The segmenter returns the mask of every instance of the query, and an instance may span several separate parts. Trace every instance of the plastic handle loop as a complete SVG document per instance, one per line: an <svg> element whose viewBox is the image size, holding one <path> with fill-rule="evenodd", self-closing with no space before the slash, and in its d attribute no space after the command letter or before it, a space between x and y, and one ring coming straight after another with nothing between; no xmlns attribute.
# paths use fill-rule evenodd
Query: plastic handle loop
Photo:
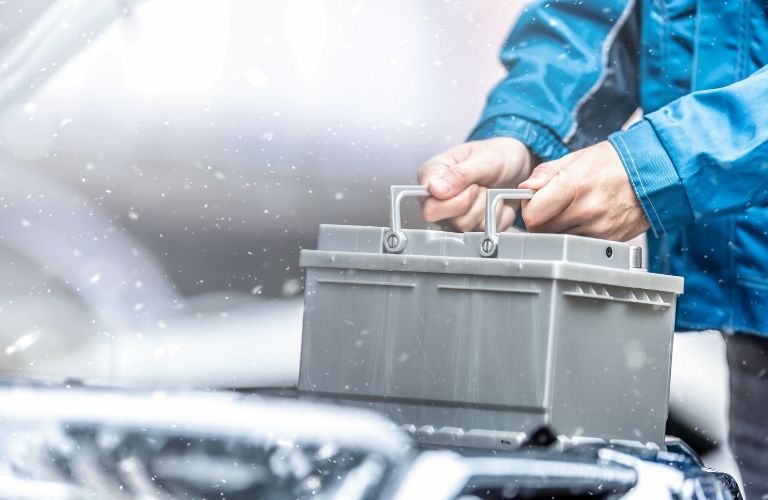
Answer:
<svg viewBox="0 0 768 500"><path fill-rule="evenodd" d="M496 208L499 202L503 200L527 200L532 198L535 192L534 190L526 189L487 189L487 195L485 217L486 225L485 234L480 245L480 252L483 257L495 257L498 247L498 237L496 215Z"/></svg>
<svg viewBox="0 0 768 500"><path fill-rule="evenodd" d="M401 200L406 197L422 197L431 196L427 186L400 185L393 185L391 190L390 227L384 237L384 249L389 253L401 253L406 247L407 239L402 230L401 213ZM484 237L481 241L480 252L483 257L492 257L496 255L498 243L496 212L496 207L501 200L526 200L532 198L534 191L527 189L488 189L485 214L486 228Z"/></svg>
<svg viewBox="0 0 768 500"><path fill-rule="evenodd" d="M390 253L401 253L405 248L408 240L402 231L401 214L400 206L403 198L410 197L431 196L427 186L406 186L396 185L391 187L390 229L385 233L384 242L384 249Z"/></svg>

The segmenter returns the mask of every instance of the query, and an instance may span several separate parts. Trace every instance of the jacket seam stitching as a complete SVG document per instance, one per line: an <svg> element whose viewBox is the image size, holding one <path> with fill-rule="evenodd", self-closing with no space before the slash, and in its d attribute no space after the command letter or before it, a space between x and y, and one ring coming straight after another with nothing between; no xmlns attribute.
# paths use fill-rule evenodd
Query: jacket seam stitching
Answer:
<svg viewBox="0 0 768 500"><path fill-rule="evenodd" d="M653 214L662 232L666 232L666 231L659 215L651 199L648 195L648 192L643 183L639 170L632 154L622 136L618 134L617 138L622 142L622 148L625 152L624 156L628 159L630 164L636 175L637 182L642 190L642 196L648 203L653 212Z"/></svg>
<svg viewBox="0 0 768 500"><path fill-rule="evenodd" d="M745 2L739 0L738 5L739 33L738 31L738 44L736 54L736 61L734 65L734 79L741 79L740 75L742 74L742 54L744 42L744 28L743 24L744 20L744 6Z"/></svg>
<svg viewBox="0 0 768 500"><path fill-rule="evenodd" d="M745 0L740 3L740 36L738 53L737 76L738 80L746 79L749 42L749 11L751 0Z"/></svg>
<svg viewBox="0 0 768 500"><path fill-rule="evenodd" d="M668 12L665 4L663 1L658 3L663 18L662 27L662 36L659 37L659 53L662 55L660 65L665 66L667 65L670 59L669 48L671 44L670 21ZM661 73L668 87L672 84L671 80L670 71L665 67Z"/></svg>

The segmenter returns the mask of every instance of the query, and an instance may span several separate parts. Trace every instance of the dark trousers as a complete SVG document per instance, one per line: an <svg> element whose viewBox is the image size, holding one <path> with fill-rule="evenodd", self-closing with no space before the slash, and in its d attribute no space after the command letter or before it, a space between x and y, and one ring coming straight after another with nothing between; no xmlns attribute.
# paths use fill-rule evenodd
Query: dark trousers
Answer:
<svg viewBox="0 0 768 500"><path fill-rule="evenodd" d="M737 334L725 337L728 364L730 369L730 408L729 412L730 426L729 438L731 447L741 474L747 500L768 499L768 338L747 334Z"/></svg>

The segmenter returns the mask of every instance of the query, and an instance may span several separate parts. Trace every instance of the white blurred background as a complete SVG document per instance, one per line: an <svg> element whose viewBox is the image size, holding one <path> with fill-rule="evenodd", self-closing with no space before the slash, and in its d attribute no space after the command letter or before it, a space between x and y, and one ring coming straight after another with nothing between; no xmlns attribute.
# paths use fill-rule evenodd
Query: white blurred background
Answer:
<svg viewBox="0 0 768 500"><path fill-rule="evenodd" d="M319 223L385 224L388 185L413 182L417 166L431 155L463 139L480 112L486 91L502 73L495 59L502 40L521 7L520 2L397 2L301 0L254 2L244 0L46 1L11 0L0 7L0 43L0 179L3 283L0 339L9 348L2 369L101 379L105 382L248 385L256 383L282 384L292 376L300 321L299 248L314 246ZM192 361L189 337L215 343L199 349L202 359ZM276 356L285 359L281 366L272 366ZM204 362L211 373L196 367Z"/></svg>

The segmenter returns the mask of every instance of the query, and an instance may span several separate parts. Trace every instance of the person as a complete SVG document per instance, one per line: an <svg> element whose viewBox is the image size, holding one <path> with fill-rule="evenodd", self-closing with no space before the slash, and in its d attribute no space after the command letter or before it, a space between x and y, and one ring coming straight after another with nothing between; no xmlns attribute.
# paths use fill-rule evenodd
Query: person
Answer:
<svg viewBox="0 0 768 500"><path fill-rule="evenodd" d="M419 170L419 180L433 194L421 207L428 221L445 221L464 231L483 227L484 190L493 187L518 187L536 190L532 200L523 203L522 218L529 231L566 233L625 241L648 230L649 270L684 276L686 292L678 300L676 330L718 329L727 336L727 357L731 371L730 440L749 499L768 494L768 340L768 65L768 1L654 0L612 1L538 0L525 8L503 47L501 57L508 73L489 95L482 117L466 142L428 160ZM503 206L497 218L500 230L511 225L517 217L513 206ZM625 131L621 128L639 107L644 115Z"/></svg>

